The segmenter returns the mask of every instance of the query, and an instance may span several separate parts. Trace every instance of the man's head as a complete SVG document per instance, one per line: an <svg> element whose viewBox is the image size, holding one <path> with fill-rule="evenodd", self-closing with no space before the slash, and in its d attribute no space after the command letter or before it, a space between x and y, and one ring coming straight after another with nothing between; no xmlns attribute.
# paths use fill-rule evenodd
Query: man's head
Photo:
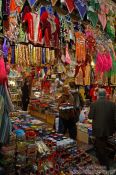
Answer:
<svg viewBox="0 0 116 175"><path fill-rule="evenodd" d="M101 98L105 98L106 96L106 90L101 88L101 89L98 90L98 97Z"/></svg>
<svg viewBox="0 0 116 175"><path fill-rule="evenodd" d="M62 90L64 94L68 94L70 90L70 89L69 85L64 85L62 88Z"/></svg>

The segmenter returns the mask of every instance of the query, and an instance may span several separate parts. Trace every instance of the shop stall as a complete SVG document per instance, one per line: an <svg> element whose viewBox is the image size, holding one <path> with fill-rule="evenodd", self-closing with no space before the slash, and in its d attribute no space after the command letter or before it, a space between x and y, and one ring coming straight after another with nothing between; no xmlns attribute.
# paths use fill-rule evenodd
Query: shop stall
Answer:
<svg viewBox="0 0 116 175"><path fill-rule="evenodd" d="M92 172L97 175L98 171L105 175L105 168L98 165L88 153L77 144L82 142L84 145L92 143L92 120L88 119L90 103L96 101L98 96L98 89L103 88L106 90L107 98L116 103L116 5L115 1L109 0L58 0L17 0L8 0L4 2L0 1L0 90L0 153L3 157L0 161L5 168L7 175L19 174L32 175L72 175L83 174L88 175ZM60 121L58 102L62 94L62 86L69 85L71 94L76 95L75 100L79 113L77 121L77 142L59 133ZM25 99L28 104L27 111L23 111L23 85L26 80L28 88L28 99Z"/></svg>

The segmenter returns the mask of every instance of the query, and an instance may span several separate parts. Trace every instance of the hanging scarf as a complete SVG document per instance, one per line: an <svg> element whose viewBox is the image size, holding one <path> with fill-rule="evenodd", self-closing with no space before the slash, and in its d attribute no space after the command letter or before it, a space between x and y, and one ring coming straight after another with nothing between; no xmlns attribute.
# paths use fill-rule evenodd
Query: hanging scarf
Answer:
<svg viewBox="0 0 116 175"><path fill-rule="evenodd" d="M74 2L74 0L65 0L66 5L68 9L69 13L72 13L75 7Z"/></svg>
<svg viewBox="0 0 116 175"><path fill-rule="evenodd" d="M46 62L46 53L45 48L42 48L42 64L45 64Z"/></svg>
<svg viewBox="0 0 116 175"><path fill-rule="evenodd" d="M97 12L99 8L99 3L95 0L90 0L89 4L88 5L88 9L87 16L88 20L90 20L93 26L93 27L97 27L96 26L98 22L98 16Z"/></svg>
<svg viewBox="0 0 116 175"><path fill-rule="evenodd" d="M87 12L87 7L86 3L80 0L74 0L74 3L76 8L79 12L81 18L82 20Z"/></svg>
<svg viewBox="0 0 116 175"><path fill-rule="evenodd" d="M107 21L106 16L107 15L99 13L98 16L100 23L102 24L103 30L105 29Z"/></svg>
<svg viewBox="0 0 116 175"><path fill-rule="evenodd" d="M8 50L10 46L10 45L6 38L4 38L3 49L3 50L5 61L7 61L8 54Z"/></svg>
<svg viewBox="0 0 116 175"><path fill-rule="evenodd" d="M1 127L2 119L4 111L4 99L2 95L0 95L0 129Z"/></svg>
<svg viewBox="0 0 116 175"><path fill-rule="evenodd" d="M98 17L97 13L92 11L88 11L87 16L88 18L91 22L94 28L95 26L96 28L96 26L98 22Z"/></svg>
<svg viewBox="0 0 116 175"><path fill-rule="evenodd" d="M68 46L66 46L66 54L65 63L67 64L71 64L71 60L68 49Z"/></svg>
<svg viewBox="0 0 116 175"><path fill-rule="evenodd" d="M10 15L10 0L4 0L3 7L3 15ZM2 4L2 1L1 2Z"/></svg>
<svg viewBox="0 0 116 175"><path fill-rule="evenodd" d="M5 70L5 65L3 57L0 57L0 84L4 84L4 83L7 79L6 68Z"/></svg>
<svg viewBox="0 0 116 175"><path fill-rule="evenodd" d="M110 39L114 40L115 38L115 27L110 24L112 23L108 20L106 27L106 31L110 38Z"/></svg>
<svg viewBox="0 0 116 175"><path fill-rule="evenodd" d="M11 60L11 64L15 64L15 45L12 46L12 47Z"/></svg>

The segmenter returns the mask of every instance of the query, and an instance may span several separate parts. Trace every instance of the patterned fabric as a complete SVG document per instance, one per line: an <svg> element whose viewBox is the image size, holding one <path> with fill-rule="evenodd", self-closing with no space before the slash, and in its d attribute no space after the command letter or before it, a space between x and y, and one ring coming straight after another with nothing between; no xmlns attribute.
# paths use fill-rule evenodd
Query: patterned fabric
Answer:
<svg viewBox="0 0 116 175"><path fill-rule="evenodd" d="M10 15L10 0L4 0L3 7L3 15ZM2 0L1 1L2 3Z"/></svg>
<svg viewBox="0 0 116 175"><path fill-rule="evenodd" d="M90 64L87 64L85 68L85 72L84 81L84 85L90 85L90 73L91 71Z"/></svg>
<svg viewBox="0 0 116 175"><path fill-rule="evenodd" d="M2 119L4 111L4 99L2 95L0 95L0 129L1 127Z"/></svg>
<svg viewBox="0 0 116 175"><path fill-rule="evenodd" d="M76 74L75 80L75 84L78 85L84 85L84 73L82 67L79 67L78 74Z"/></svg>
<svg viewBox="0 0 116 175"><path fill-rule="evenodd" d="M45 48L43 48L42 51L42 64L45 64L46 62L46 55Z"/></svg>
<svg viewBox="0 0 116 175"><path fill-rule="evenodd" d="M15 64L15 45L11 45L13 46L10 48L12 48L11 59L11 64Z"/></svg>
<svg viewBox="0 0 116 175"><path fill-rule="evenodd" d="M85 39L84 34L80 32L76 32L75 34L76 38L76 56L77 62L82 62L86 60L86 51L85 48L86 50L85 45Z"/></svg>
<svg viewBox="0 0 116 175"><path fill-rule="evenodd" d="M10 13L13 14L20 13L22 8L23 2L22 4L22 0L10 0Z"/></svg>
<svg viewBox="0 0 116 175"><path fill-rule="evenodd" d="M2 31L3 26L2 21L3 17L1 16L3 15L2 12L2 4L3 6L2 0L0 2L0 31Z"/></svg>
<svg viewBox="0 0 116 175"><path fill-rule="evenodd" d="M0 85L0 94L4 99L4 110L2 120L0 130L0 143L4 144L8 143L10 135L11 129L11 124L9 116L9 112L11 112L12 108L10 99L7 88L6 86Z"/></svg>

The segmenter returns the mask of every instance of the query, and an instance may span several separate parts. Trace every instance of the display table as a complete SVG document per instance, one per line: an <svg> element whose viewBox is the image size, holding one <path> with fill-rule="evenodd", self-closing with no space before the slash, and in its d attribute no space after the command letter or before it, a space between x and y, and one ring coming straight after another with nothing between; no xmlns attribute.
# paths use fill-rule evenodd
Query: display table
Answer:
<svg viewBox="0 0 116 175"><path fill-rule="evenodd" d="M56 175L67 174L71 175L75 168L76 175L77 174L81 171L85 171L85 166L90 165L92 164L92 160L90 156L83 150L78 148L75 141L62 135L57 133L53 130L45 123L23 112L22 114L20 113L16 113L11 115L11 121L13 125L13 130L9 145L7 145L2 148L2 152L4 156L5 164L7 175L15 174L16 172L20 172L20 174L29 174L31 172L35 175L42 175L40 174L49 175Z"/></svg>
<svg viewBox="0 0 116 175"><path fill-rule="evenodd" d="M34 111L30 110L29 114L30 112L30 116L31 115L39 119L40 119L45 122L53 126L55 121L55 116L51 114L52 115L49 114L41 113L38 111Z"/></svg>

